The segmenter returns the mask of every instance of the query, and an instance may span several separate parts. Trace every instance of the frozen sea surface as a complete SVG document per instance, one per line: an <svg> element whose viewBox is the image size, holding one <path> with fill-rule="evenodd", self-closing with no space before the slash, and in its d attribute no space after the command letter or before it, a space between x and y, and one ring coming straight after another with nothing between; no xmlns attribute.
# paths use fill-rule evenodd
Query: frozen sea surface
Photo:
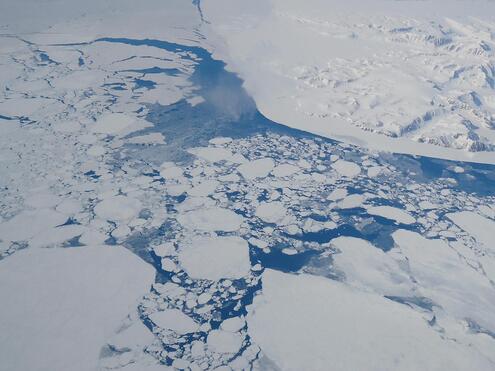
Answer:
<svg viewBox="0 0 495 371"><path fill-rule="evenodd" d="M32 37L2 36L1 72L7 71L0 108L0 273L20 282L36 303L29 302L15 288L15 282L1 280L0 297L30 308L16 311L5 305L0 324L17 342L13 348L0 347L1 370L22 369L20 360L37 366L39 343L49 343L69 327L45 326L42 334L32 330L43 321L27 309L37 306L61 318L73 317L77 329L92 328L111 317L106 333L86 337L97 352L63 352L55 346L47 350L53 371L84 360L94 369L153 370L168 369L309 369L431 370L460 369L492 370L495 366L495 252L489 231L495 231L495 166L396 154L362 148L290 128L265 118L244 88L242 80L211 54L199 27L182 40L109 34L82 41L65 34L62 42L52 42L51 36L36 34ZM89 294L81 299L79 316L69 295L66 309L57 305L57 296L74 287ZM86 273L74 277L67 262L72 256ZM98 319L83 316L94 300L98 300ZM86 254L98 264L86 266L77 254ZM142 260L132 265L122 246ZM123 299L115 309L105 293ZM47 288L56 288L54 296L36 297ZM112 281L133 280L132 285L111 286ZM39 254L48 270L61 269L44 275ZM34 327L19 325L27 315ZM191 13L196 16L201 4L196 1ZM118 254L106 264L109 251Z"/></svg>

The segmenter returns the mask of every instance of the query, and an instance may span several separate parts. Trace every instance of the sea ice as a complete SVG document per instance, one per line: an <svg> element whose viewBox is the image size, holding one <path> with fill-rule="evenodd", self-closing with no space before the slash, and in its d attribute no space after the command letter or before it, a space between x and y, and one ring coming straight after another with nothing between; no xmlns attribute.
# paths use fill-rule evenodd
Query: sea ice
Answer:
<svg viewBox="0 0 495 371"><path fill-rule="evenodd" d="M51 209L37 209L24 211L7 221L0 224L0 239L7 241L26 241L43 232L44 232L64 223L68 217Z"/></svg>
<svg viewBox="0 0 495 371"><path fill-rule="evenodd" d="M131 144L151 145L164 144L165 140L164 136L160 133L152 133L148 134L137 136L132 137L127 139L127 142Z"/></svg>
<svg viewBox="0 0 495 371"><path fill-rule="evenodd" d="M338 202L337 205L340 209L349 209L354 208L361 207L365 199L365 196L361 194L352 194L347 196Z"/></svg>

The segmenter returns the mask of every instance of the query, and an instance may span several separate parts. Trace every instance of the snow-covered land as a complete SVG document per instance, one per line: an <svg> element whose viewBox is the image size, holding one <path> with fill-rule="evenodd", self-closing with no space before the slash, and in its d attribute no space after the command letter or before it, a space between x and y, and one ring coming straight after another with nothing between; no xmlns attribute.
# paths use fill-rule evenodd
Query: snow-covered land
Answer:
<svg viewBox="0 0 495 371"><path fill-rule="evenodd" d="M353 0L349 1L329 0L256 0L247 2L240 0L210 0L204 2L203 11L211 33L219 39L215 44L215 54L228 61L229 67L240 74L261 111L272 120L300 129L382 150L495 163L495 64L495 43L493 34L495 26L495 4L488 0L466 1L435 0L419 1Z"/></svg>
<svg viewBox="0 0 495 371"><path fill-rule="evenodd" d="M0 371L105 370L142 371L179 370L472 370L495 370L495 166L476 162L493 162L493 2L399 1L285 1L161 0L77 1L19 0L0 4L0 316ZM476 160L472 162L448 161L444 158Z"/></svg>

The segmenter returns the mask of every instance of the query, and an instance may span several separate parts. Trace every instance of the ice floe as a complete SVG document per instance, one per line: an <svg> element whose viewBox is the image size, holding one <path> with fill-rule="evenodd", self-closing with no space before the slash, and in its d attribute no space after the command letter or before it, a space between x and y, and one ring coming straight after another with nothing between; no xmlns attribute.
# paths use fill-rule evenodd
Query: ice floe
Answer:
<svg viewBox="0 0 495 371"><path fill-rule="evenodd" d="M273 160L269 158L264 158L262 159L257 159L241 165L237 169L238 171L244 178L249 179L262 178L267 176L271 172L275 165Z"/></svg>
<svg viewBox="0 0 495 371"><path fill-rule="evenodd" d="M372 290L381 294L389 295L406 296L411 294L412 286L412 282L408 274L400 268L401 262L376 247L369 242L365 240L352 237L339 237L331 241L332 246L338 249L339 253L333 256L333 263L336 268L344 273L345 277L345 281L364 290Z"/></svg>
<svg viewBox="0 0 495 371"><path fill-rule="evenodd" d="M414 217L404 210L395 207L389 206L375 206L367 209L367 214L374 215L378 216L395 221L395 222L403 224L412 224L416 221Z"/></svg>
<svg viewBox="0 0 495 371"><path fill-rule="evenodd" d="M221 231L230 232L238 229L243 221L243 217L228 209L217 207L209 207L211 208L193 210L185 213L177 218L183 227L205 231Z"/></svg>
<svg viewBox="0 0 495 371"><path fill-rule="evenodd" d="M246 241L238 237L216 237L214 238L196 238L181 247L179 253L179 261L182 268L193 278L207 279L212 280L241 278L249 272L250 268L248 245Z"/></svg>
<svg viewBox="0 0 495 371"><path fill-rule="evenodd" d="M28 249L0 262L0 295L2 302L0 309L0 326L3 335L0 339L0 352L3 368L11 370L26 370L30 369L63 370L71 369L84 371L96 369L101 349L104 345L109 333L116 331L121 322L131 311L139 298L147 292L153 280L155 270L129 251L121 247L101 247L101 246L69 249Z"/></svg>
<svg viewBox="0 0 495 371"><path fill-rule="evenodd" d="M469 211L464 211L460 212L447 214L448 218L471 235L481 244L487 249L495 253L494 235L495 233L495 221L486 218L476 213Z"/></svg>
<svg viewBox="0 0 495 371"><path fill-rule="evenodd" d="M105 220L120 221L128 221L133 218L136 217L141 209L142 205L140 201L136 199L127 197L122 195L119 195L106 198L97 204L94 209L95 214L99 217Z"/></svg>
<svg viewBox="0 0 495 371"><path fill-rule="evenodd" d="M266 355L284 370L326 370L330 364L334 370L409 370L423 368L434 370L465 370L474 367L481 370L490 370L494 364L473 349L461 346L452 340L443 338L429 326L426 320L418 313L404 306L374 294L364 293L340 283L320 277L305 275L291 275L270 270L266 270L263 275L263 293L255 297L253 304L250 307L247 319L251 337L260 345ZM295 317L303 320L294 321Z"/></svg>
<svg viewBox="0 0 495 371"><path fill-rule="evenodd" d="M361 170L361 168L356 164L355 163L343 160L339 160L332 164L332 167L340 174L349 177L354 177L360 174Z"/></svg>
<svg viewBox="0 0 495 371"><path fill-rule="evenodd" d="M156 312L150 315L150 319L157 325L165 329L169 329L181 334L191 333L196 331L199 329L199 325L195 323L193 319L187 316L180 311L176 309L167 309L165 310Z"/></svg>
<svg viewBox="0 0 495 371"><path fill-rule="evenodd" d="M259 204L256 210L255 215L260 218L264 221L270 223L279 223L283 221L287 214L287 210L283 203L279 202L267 202Z"/></svg>

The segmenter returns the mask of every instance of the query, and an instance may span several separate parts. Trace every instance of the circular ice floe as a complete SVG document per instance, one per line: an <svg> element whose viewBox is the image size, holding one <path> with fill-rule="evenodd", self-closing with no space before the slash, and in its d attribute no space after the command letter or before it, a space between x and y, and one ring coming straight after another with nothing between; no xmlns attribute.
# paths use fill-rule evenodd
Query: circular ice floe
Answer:
<svg viewBox="0 0 495 371"><path fill-rule="evenodd" d="M127 221L137 216L142 207L141 201L121 195L106 198L102 201L97 204L94 209L95 214L102 219L106 220L119 221Z"/></svg>
<svg viewBox="0 0 495 371"><path fill-rule="evenodd" d="M230 210L218 207L212 207L210 208L193 210L179 216L178 220L183 227L204 231L221 231L230 232L238 230L243 220L243 217Z"/></svg>
<svg viewBox="0 0 495 371"><path fill-rule="evenodd" d="M368 177L372 178L377 176L381 174L383 170L383 168L379 166L375 166L368 168L367 173Z"/></svg>
<svg viewBox="0 0 495 371"><path fill-rule="evenodd" d="M332 168L333 168L340 174L351 178L356 176L360 174L361 170L360 166L352 162L347 161L343 160L339 160L332 164Z"/></svg>
<svg viewBox="0 0 495 371"><path fill-rule="evenodd" d="M179 261L181 266L188 274L191 278L200 279L219 280L224 278L235 279L240 278L248 274L250 270L250 264L248 243L241 238L228 236L230 237L201 237L195 238L180 249L179 254Z"/></svg>
<svg viewBox="0 0 495 371"><path fill-rule="evenodd" d="M387 219L395 221L402 224L412 224L416 222L415 218L405 211L394 207L388 206L378 206L367 209L367 214L373 215L380 216Z"/></svg>

